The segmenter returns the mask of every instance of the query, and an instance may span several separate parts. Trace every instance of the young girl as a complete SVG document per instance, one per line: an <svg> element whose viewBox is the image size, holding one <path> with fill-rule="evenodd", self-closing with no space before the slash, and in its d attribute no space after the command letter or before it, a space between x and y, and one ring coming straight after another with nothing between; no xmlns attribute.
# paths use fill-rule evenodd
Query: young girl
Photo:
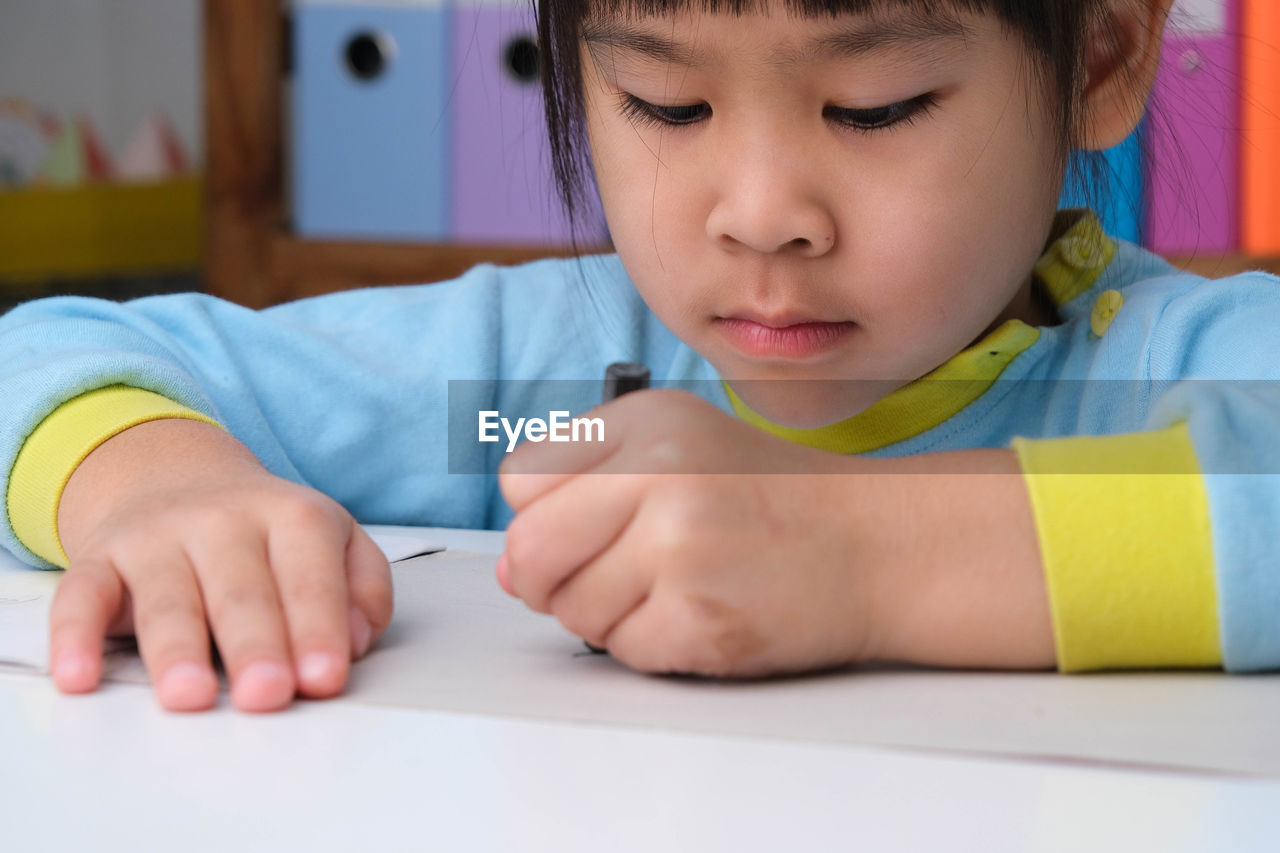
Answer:
<svg viewBox="0 0 1280 853"><path fill-rule="evenodd" d="M567 203L582 199L587 144L617 255L475 270L453 283L341 293L256 312L195 294L116 304L73 298L28 303L0 319L0 469L7 477L6 547L35 566L68 566L52 611L51 671L63 691L88 691L98 682L103 635L134 631L164 707L199 710L216 701L210 631L242 710L276 710L298 695L331 697L392 616L387 563L353 521L509 528L497 578L506 590L636 670L746 677L884 659L957 667L1063 668L1196 666L1248 670L1280 665L1280 482L1275 479L1280 398L1273 384L1217 381L1280 377L1280 286L1260 273L1209 283L1106 236L1087 212L1054 212L1070 151L1111 147L1136 127L1152 82L1169 0L774 0L728 5L650 0L546 0L538 21L556 171ZM694 389L635 392L600 408L606 441L526 442L513 454L448 425L489 409L515 422L542 399L531 383L453 383L449 380L592 379L612 360L645 361L656 377ZM564 409L588 410L588 392L570 391Z"/></svg>

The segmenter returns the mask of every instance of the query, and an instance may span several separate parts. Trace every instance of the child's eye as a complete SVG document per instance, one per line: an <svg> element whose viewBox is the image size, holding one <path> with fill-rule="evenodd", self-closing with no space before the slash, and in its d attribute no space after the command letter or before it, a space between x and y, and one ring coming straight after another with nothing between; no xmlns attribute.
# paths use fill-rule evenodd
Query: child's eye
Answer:
<svg viewBox="0 0 1280 853"><path fill-rule="evenodd" d="M824 115L832 120L856 130L864 132L871 132L899 125L907 126L920 116L925 114L938 103L932 93L927 93L918 97L877 108L861 109L830 107L824 108Z"/></svg>
<svg viewBox="0 0 1280 853"><path fill-rule="evenodd" d="M898 125L908 125L935 106L937 102L932 92L918 97L877 108L862 109L831 107L824 108L824 116L843 125L862 132L870 132ZM688 105L668 106L655 105L629 94L624 94L620 108L622 115L629 120L640 123L666 127L688 125L702 120L711 114L711 107L705 103Z"/></svg>
<svg viewBox="0 0 1280 853"><path fill-rule="evenodd" d="M661 106L650 103L625 93L620 106L622 116L634 122L663 126L677 126L695 123L711 112L708 104L700 104L673 106Z"/></svg>

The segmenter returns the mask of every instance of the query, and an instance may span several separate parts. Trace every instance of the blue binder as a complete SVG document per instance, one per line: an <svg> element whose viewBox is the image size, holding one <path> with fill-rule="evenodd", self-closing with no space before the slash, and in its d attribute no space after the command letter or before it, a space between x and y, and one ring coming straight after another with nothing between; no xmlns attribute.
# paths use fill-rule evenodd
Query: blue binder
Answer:
<svg viewBox="0 0 1280 853"><path fill-rule="evenodd" d="M1106 186L1101 188L1087 186L1075 177L1074 163L1059 203L1059 207L1094 207L1100 190L1104 203L1101 210L1096 210L1107 233L1115 237L1136 243L1141 242L1145 216L1145 191L1143 143L1144 126L1140 126L1137 131L1119 145L1102 152L1105 158Z"/></svg>
<svg viewBox="0 0 1280 853"><path fill-rule="evenodd" d="M447 80L450 34L448 7L443 0L388 3L295 0L293 38L293 165L292 188L294 231L303 237L390 240L442 240L448 235L449 185L447 178L450 133Z"/></svg>

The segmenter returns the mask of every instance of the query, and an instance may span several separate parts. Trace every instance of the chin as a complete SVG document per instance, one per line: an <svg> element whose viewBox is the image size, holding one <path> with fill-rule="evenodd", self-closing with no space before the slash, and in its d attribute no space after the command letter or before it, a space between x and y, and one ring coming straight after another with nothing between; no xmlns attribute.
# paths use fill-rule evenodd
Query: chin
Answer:
<svg viewBox="0 0 1280 853"><path fill-rule="evenodd" d="M878 387L881 383L853 380L793 379L751 379L747 380L735 380L730 383L736 393L750 409L774 424L797 429L811 429L839 422L862 412L883 396Z"/></svg>

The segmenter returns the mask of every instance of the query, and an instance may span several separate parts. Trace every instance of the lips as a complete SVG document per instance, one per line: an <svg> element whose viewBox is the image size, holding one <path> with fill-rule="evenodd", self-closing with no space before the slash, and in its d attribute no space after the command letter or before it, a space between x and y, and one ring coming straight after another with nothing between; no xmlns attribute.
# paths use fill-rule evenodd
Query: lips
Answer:
<svg viewBox="0 0 1280 853"><path fill-rule="evenodd" d="M740 351L753 357L788 358L798 359L817 356L838 346L856 329L856 324L849 321L836 322L824 321L793 315L770 317L749 313L741 313L733 316L716 318L715 324L727 340Z"/></svg>

